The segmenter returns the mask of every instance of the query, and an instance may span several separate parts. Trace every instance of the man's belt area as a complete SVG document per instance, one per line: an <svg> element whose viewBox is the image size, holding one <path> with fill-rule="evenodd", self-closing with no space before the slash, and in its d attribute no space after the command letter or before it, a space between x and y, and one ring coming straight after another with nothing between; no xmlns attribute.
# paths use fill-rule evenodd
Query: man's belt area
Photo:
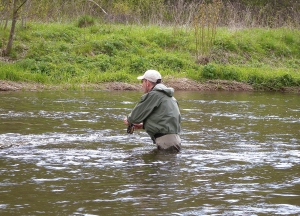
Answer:
<svg viewBox="0 0 300 216"><path fill-rule="evenodd" d="M158 133L154 135L155 140L156 139L165 135L168 135L164 133Z"/></svg>

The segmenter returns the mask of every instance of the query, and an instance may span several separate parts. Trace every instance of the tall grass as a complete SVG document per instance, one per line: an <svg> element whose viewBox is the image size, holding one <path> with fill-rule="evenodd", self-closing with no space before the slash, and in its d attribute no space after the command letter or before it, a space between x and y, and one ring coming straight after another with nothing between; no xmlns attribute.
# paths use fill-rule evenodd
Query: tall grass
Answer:
<svg viewBox="0 0 300 216"><path fill-rule="evenodd" d="M197 60L203 61L200 57L204 57L208 55L211 49L216 36L217 24L218 23L220 10L222 5L220 0L213 0L211 4L204 3L200 4L198 11L198 14L195 15L193 21L193 25L195 34L195 38L196 56Z"/></svg>
<svg viewBox="0 0 300 216"><path fill-rule="evenodd" d="M199 6L204 3L209 4L213 0L145 0L141 1L131 0L95 0L91 1L83 0L70 1L53 0L49 1L27 1L21 12L20 16L24 27L27 21L44 22L53 22L72 21L78 17L89 16L100 19L107 24L140 24L147 25L151 24L158 25L186 26L191 25L193 18L199 14ZM220 13L220 18L217 23L218 27L225 26L232 28L266 27L273 28L283 27L300 28L300 2L295 0L266 1L232 0L222 0L222 7ZM7 21L10 19L11 10L9 1L2 1L0 8L0 27L8 27Z"/></svg>

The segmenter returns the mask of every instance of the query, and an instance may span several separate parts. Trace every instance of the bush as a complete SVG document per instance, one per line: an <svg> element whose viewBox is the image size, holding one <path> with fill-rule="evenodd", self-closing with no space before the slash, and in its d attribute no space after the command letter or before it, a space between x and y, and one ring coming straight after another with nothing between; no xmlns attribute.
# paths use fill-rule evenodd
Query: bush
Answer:
<svg viewBox="0 0 300 216"><path fill-rule="evenodd" d="M77 27L82 28L90 26L93 26L95 23L95 19L92 17L88 15L86 15L79 17L79 18L76 25Z"/></svg>
<svg viewBox="0 0 300 216"><path fill-rule="evenodd" d="M234 80L238 81L239 79L238 73L233 69L228 68L224 68L221 70L222 74L222 79L229 80Z"/></svg>
<svg viewBox="0 0 300 216"><path fill-rule="evenodd" d="M202 72L202 77L206 79L216 79L218 78L217 71L216 67L215 66L211 64L208 64L204 66Z"/></svg>

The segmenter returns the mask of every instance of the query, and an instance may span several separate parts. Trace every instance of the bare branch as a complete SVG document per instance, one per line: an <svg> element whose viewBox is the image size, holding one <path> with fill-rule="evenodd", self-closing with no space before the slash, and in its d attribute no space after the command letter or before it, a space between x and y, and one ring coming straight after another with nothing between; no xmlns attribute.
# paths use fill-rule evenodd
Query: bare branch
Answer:
<svg viewBox="0 0 300 216"><path fill-rule="evenodd" d="M28 0L24 0L22 4L16 9L16 12L18 12L18 11L27 1ZM16 1L17 0L15 0L15 1Z"/></svg>
<svg viewBox="0 0 300 216"><path fill-rule="evenodd" d="M98 4L92 0L87 0L95 4L107 15L108 15L106 11Z"/></svg>

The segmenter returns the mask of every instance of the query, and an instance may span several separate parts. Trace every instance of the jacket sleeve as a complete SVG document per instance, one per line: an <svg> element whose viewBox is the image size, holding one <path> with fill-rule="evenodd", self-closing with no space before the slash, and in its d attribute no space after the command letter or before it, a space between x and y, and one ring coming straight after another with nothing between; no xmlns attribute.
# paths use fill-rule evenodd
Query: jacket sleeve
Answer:
<svg viewBox="0 0 300 216"><path fill-rule="evenodd" d="M132 111L129 115L127 119L129 123L131 123L138 124L143 122L152 112L159 104L159 98L156 97L154 93L153 95L151 92L142 96L140 102L136 104L136 105Z"/></svg>

